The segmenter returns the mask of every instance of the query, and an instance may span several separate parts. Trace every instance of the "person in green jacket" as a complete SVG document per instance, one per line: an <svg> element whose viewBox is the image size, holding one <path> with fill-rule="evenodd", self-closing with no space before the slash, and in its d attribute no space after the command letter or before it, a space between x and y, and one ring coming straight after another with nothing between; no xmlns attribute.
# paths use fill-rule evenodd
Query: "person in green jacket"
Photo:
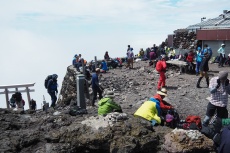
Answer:
<svg viewBox="0 0 230 153"><path fill-rule="evenodd" d="M110 93L107 92L105 96L98 102L98 115L105 115L112 112L122 112L121 106L113 101L114 95L111 91Z"/></svg>

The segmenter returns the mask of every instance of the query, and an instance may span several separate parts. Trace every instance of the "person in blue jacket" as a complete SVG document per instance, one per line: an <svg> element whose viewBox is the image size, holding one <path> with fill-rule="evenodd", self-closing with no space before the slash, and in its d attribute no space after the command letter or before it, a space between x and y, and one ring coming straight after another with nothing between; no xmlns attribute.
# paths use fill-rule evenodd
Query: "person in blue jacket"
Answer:
<svg viewBox="0 0 230 153"><path fill-rule="evenodd" d="M199 71L200 65L202 61L202 58L201 49L199 46L197 49L196 63L196 75L198 76L199 75Z"/></svg>
<svg viewBox="0 0 230 153"><path fill-rule="evenodd" d="M52 100L51 107L55 107L56 101L57 101L57 97L56 94L58 93L57 86L58 88L57 80L58 76L57 74L53 74L52 77L48 82L47 86L47 90L49 94L51 97L51 102Z"/></svg>
<svg viewBox="0 0 230 153"><path fill-rule="evenodd" d="M99 99L103 98L102 97L102 91L99 85L99 81L98 76L100 73L100 69L98 68L96 68L96 74L95 72L92 76L92 87L93 93L92 106L95 106L95 103L94 105L96 98L97 100L97 93L99 93Z"/></svg>
<svg viewBox="0 0 230 153"><path fill-rule="evenodd" d="M104 72L108 71L107 62L106 64L105 60L102 60L101 67L103 71Z"/></svg>

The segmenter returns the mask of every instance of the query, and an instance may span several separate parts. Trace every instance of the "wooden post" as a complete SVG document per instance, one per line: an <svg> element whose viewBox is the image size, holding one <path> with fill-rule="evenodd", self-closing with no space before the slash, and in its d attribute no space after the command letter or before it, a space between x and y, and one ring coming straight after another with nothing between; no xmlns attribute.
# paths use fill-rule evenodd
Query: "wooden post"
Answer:
<svg viewBox="0 0 230 153"><path fill-rule="evenodd" d="M30 88L26 87L27 96L28 100L28 105L30 110L31 109L30 102L30 96L29 89Z"/></svg>
<svg viewBox="0 0 230 153"><path fill-rule="evenodd" d="M95 70L97 67L97 56L95 56Z"/></svg>
<svg viewBox="0 0 230 153"><path fill-rule="evenodd" d="M6 101L6 105L8 109L10 108L9 105L9 101L8 90L9 89L5 88L5 93Z"/></svg>

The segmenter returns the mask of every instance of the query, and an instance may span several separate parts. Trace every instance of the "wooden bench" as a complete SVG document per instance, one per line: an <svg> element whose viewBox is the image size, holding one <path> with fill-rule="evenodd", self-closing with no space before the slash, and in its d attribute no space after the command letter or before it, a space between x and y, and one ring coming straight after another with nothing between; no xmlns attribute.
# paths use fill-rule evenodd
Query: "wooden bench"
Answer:
<svg viewBox="0 0 230 153"><path fill-rule="evenodd" d="M174 65L179 66L180 70L180 73L182 73L182 69L184 68L185 70L185 74L187 72L187 68L188 64L186 62L177 60L170 60L166 61L167 64L171 64Z"/></svg>

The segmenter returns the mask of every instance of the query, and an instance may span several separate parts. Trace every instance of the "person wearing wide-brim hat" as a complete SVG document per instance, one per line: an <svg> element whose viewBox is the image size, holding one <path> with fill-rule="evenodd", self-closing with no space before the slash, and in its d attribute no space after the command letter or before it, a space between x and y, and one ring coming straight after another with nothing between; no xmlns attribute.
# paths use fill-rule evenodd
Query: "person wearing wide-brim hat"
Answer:
<svg viewBox="0 0 230 153"><path fill-rule="evenodd" d="M158 99L160 102L160 108L163 110L168 110L173 109L173 106L169 104L166 100L164 100L166 96L167 98L167 90L164 88L163 88L159 91L156 92L158 93L154 95L153 98Z"/></svg>
<svg viewBox="0 0 230 153"><path fill-rule="evenodd" d="M105 115L112 112L122 112L122 109L120 105L115 102L114 103L114 98L115 96L113 92L111 91L106 90L105 93L104 97L98 102L98 115Z"/></svg>

